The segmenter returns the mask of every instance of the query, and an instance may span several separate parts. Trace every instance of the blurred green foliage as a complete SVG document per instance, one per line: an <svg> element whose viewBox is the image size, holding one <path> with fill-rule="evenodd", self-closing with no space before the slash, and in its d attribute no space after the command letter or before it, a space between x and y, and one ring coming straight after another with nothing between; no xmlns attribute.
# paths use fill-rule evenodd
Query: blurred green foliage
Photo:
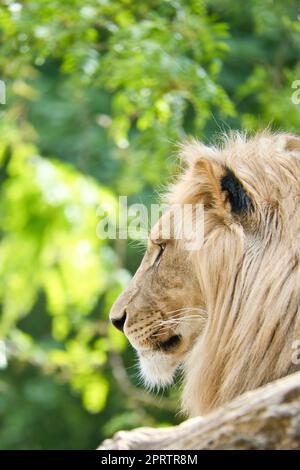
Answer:
<svg viewBox="0 0 300 470"><path fill-rule="evenodd" d="M215 133L232 128L255 130L267 125L299 133L300 107L291 102L293 80L300 79L300 8L297 0L251 0L242 3L231 0L150 0L143 2L128 0L3 0L0 6L0 79L6 83L6 105L0 105L0 346L0 448L92 448L116 430L144 425L163 425L179 421L176 389L158 398L145 393L137 382L134 367L135 359L123 336L107 324L109 308L140 262L141 254L131 243L101 241L96 234L98 207L116 207L118 195L129 195L129 201L150 203L175 168L174 143L192 134L210 142Z"/></svg>

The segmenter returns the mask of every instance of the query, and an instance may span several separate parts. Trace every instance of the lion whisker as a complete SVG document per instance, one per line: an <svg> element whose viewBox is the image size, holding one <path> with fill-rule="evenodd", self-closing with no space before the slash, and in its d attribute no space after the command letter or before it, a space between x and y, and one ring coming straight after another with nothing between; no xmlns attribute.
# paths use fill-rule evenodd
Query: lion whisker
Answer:
<svg viewBox="0 0 300 470"><path fill-rule="evenodd" d="M186 321L195 320L199 321L200 318L198 316L192 315L190 316L186 316L174 319L168 319L160 321L157 324L158 326L172 324L178 324L183 322L181 321Z"/></svg>
<svg viewBox="0 0 300 470"><path fill-rule="evenodd" d="M171 311L168 311L164 314L167 315L172 314L178 312L178 313L174 316L181 315L179 314L187 310L192 311L192 310L196 311L200 311L201 312L205 311L205 310L199 307L182 307L182 308Z"/></svg>
<svg viewBox="0 0 300 470"><path fill-rule="evenodd" d="M180 324L184 321L191 321L196 320L194 321L199 321L199 318L193 317L189 318L184 318L180 319L172 320L167 321L156 324L158 326L163 326L176 325Z"/></svg>
<svg viewBox="0 0 300 470"><path fill-rule="evenodd" d="M155 337L163 335L166 329L171 327L171 328L183 323L183 321L190 322L196 320L199 322L199 318L195 317L192 317L188 318L183 318L176 321L175 322L171 320L164 323L162 323L156 326L160 326L160 330L150 336Z"/></svg>

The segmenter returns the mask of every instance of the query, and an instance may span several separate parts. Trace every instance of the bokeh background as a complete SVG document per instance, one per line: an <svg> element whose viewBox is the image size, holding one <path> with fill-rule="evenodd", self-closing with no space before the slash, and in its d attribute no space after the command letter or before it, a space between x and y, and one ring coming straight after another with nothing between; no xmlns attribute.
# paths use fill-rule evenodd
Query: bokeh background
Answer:
<svg viewBox="0 0 300 470"><path fill-rule="evenodd" d="M116 207L118 195L128 195L130 202L152 203L176 167L175 144L190 134L210 143L217 133L233 128L253 131L265 126L300 133L300 105L292 102L293 82L300 78L300 6L297 0L251 0L244 2L229 0L23 0L2 0L0 6L0 78L6 84L6 104L0 108L0 449L92 449L117 430L146 425L160 426L178 422L178 386L158 396L146 393L137 381L134 354L122 335L110 327L107 320L110 307L140 262L143 250L132 241L99 239L96 234L98 207Z"/></svg>

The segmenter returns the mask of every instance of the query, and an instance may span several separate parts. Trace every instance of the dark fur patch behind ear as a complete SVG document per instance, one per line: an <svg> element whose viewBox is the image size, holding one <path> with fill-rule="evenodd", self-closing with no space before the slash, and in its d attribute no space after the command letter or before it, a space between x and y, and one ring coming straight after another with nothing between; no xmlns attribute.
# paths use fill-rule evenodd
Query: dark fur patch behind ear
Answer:
<svg viewBox="0 0 300 470"><path fill-rule="evenodd" d="M226 173L221 179L221 187L223 191L227 191L229 200L231 207L233 213L240 214L247 212L251 208L252 204L251 200L244 188L242 184L230 169L227 169Z"/></svg>

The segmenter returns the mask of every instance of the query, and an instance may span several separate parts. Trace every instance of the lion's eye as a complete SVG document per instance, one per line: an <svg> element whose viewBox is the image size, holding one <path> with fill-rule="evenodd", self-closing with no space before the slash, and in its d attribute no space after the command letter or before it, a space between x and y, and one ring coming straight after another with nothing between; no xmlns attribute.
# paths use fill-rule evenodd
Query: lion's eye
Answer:
<svg viewBox="0 0 300 470"><path fill-rule="evenodd" d="M157 245L159 246L159 252L155 260L155 264L158 265L162 256L163 253L165 249L165 244L161 244Z"/></svg>

